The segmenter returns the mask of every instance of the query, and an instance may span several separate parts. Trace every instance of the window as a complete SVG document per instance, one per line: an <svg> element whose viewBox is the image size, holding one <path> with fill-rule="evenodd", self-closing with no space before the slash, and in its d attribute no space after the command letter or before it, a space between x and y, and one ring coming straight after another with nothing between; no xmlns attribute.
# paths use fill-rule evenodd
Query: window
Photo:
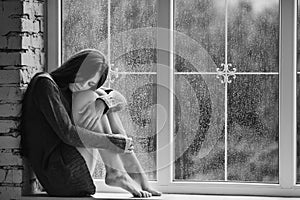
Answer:
<svg viewBox="0 0 300 200"><path fill-rule="evenodd" d="M120 115L127 132L136 141L136 152L152 184L159 188L164 192L185 193L276 195L291 196L300 194L299 187L296 183L296 92L296 47L296 0L194 0L84 0L80 1L68 0L61 1L48 1L48 52L48 67L57 66L76 51L85 48L96 48L105 53L112 67L106 85L116 89L125 95L128 101L128 107ZM95 181L100 190L117 191L113 188L105 187L103 181L104 168L99 159L97 170L94 175Z"/></svg>
<svg viewBox="0 0 300 200"><path fill-rule="evenodd" d="M175 180L218 181L232 181L274 183L278 183L278 136L279 89L278 85L279 75L279 0L274 0L263 3L257 0L243 1L209 1L205 0L195 1L175 0L175 10L174 30L186 34L175 37L175 51L177 56L175 62L175 86L176 96L179 100L175 105L174 111L176 131L174 136L177 140L175 147L175 154L178 158L175 163Z"/></svg>

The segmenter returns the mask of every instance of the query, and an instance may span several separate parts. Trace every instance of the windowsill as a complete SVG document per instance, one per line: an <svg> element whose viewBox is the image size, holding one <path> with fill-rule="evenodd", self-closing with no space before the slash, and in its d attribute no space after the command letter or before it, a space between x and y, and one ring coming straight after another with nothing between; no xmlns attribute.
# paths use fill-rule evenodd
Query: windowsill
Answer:
<svg viewBox="0 0 300 200"><path fill-rule="evenodd" d="M45 194L38 194L31 196L25 196L20 198L20 200L79 200L77 199L86 200L126 200L131 199L129 200L141 199L156 200L154 199L169 200L259 200L263 199L272 200L285 200L286 198L287 197L273 197L251 196L234 196L212 195L201 195L179 194L162 194L164 195L160 197L142 198L133 198L130 194L126 193L97 193L91 197L50 197ZM299 200L299 198L288 198L290 200Z"/></svg>

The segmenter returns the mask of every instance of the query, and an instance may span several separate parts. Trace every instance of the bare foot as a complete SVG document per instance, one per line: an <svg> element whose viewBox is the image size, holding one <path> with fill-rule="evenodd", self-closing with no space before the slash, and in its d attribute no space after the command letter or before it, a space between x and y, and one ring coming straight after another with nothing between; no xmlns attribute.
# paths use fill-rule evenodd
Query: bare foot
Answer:
<svg viewBox="0 0 300 200"><path fill-rule="evenodd" d="M143 187L142 189L149 192L149 194L150 192L152 196L161 196L162 194L162 193L158 191L151 188L152 187L146 187L148 188Z"/></svg>
<svg viewBox="0 0 300 200"><path fill-rule="evenodd" d="M147 198L151 197L152 195L150 192L142 190L141 193L142 193L142 197Z"/></svg>
<svg viewBox="0 0 300 200"><path fill-rule="evenodd" d="M130 175L132 178L134 180L139 184L142 189L143 190L148 192L151 193L152 196L161 196L162 194L162 193L150 187L146 177L145 174L137 173L131 173Z"/></svg>
<svg viewBox="0 0 300 200"><path fill-rule="evenodd" d="M127 173L118 171L114 171L113 173L107 173L105 179L105 183L110 186L120 187L125 190L129 192L135 197L143 197L145 198L150 197L152 196L150 192L141 190L136 187L134 182L129 176Z"/></svg>

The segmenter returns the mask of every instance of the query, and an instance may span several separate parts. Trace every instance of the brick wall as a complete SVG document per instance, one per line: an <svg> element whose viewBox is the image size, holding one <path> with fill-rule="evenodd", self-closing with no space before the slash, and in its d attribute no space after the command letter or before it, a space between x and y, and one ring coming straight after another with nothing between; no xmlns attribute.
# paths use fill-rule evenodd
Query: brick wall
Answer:
<svg viewBox="0 0 300 200"><path fill-rule="evenodd" d="M31 193L35 188L35 180L25 160L21 159L19 145L20 139L20 135L17 128L18 124L21 105L20 103L22 96L31 77L37 72L43 70L45 62L43 35L44 29L43 25L44 17L45 2L41 0L0 0L0 200L11 199L17 199L23 194Z"/></svg>

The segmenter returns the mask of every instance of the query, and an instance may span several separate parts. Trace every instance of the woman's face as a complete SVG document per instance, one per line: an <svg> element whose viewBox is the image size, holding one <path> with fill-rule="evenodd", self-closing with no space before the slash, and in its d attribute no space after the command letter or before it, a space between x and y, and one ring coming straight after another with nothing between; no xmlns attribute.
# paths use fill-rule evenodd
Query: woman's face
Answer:
<svg viewBox="0 0 300 200"><path fill-rule="evenodd" d="M99 81L101 76L100 73L101 72L97 72L94 76L89 79L85 81L81 81L76 83L71 83L70 82L69 87L72 92L76 92L81 91L88 90L97 85Z"/></svg>

